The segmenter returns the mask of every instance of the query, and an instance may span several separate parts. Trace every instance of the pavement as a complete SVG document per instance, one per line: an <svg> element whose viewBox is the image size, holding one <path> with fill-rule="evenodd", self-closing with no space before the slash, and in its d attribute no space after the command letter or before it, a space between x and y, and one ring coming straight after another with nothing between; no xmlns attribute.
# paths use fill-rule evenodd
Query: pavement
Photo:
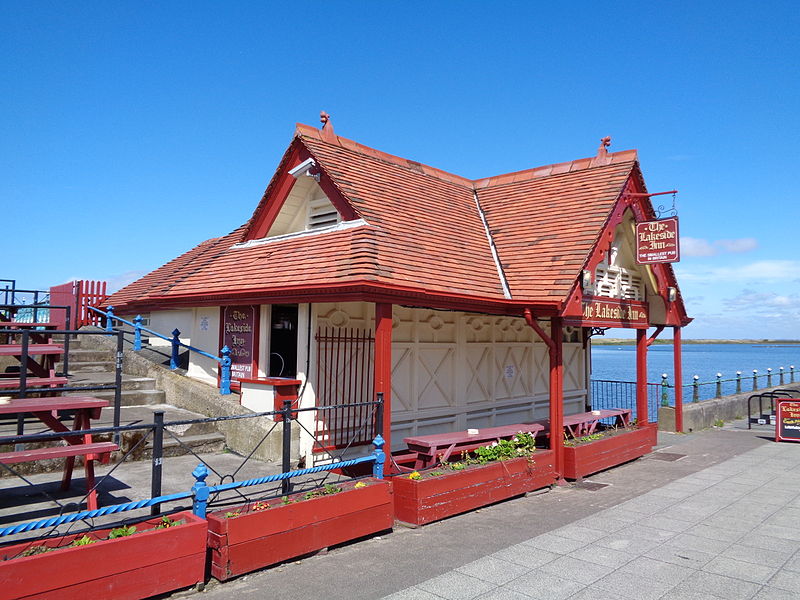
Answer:
<svg viewBox="0 0 800 600"><path fill-rule="evenodd" d="M742 421L685 436L661 432L655 453L574 484L537 492L415 529L396 526L394 530L223 583L212 580L203 591L189 590L172 594L172 598L214 599L237 598L356 600L525 599L617 600L621 599L800 599L800 444L773 442L769 426L748 430ZM37 519L57 511L39 503L45 495L54 495L52 474L29 477L35 485L21 490L10 480L0 480L0 522L7 525L17 520L10 514L22 495ZM149 462L126 463L111 475L114 485L106 486L101 505L149 496ZM197 457L178 457L165 460L165 493L189 488ZM240 468L241 458L228 454L203 457L228 478ZM249 462L236 477L264 471L265 465ZM80 480L69 493L80 498ZM60 495L62 504L72 498Z"/></svg>
<svg viewBox="0 0 800 600"><path fill-rule="evenodd" d="M416 529L398 527L392 532L220 584L213 580L197 598L344 599L440 600L506 600L543 599L603 600L800 599L800 444L772 442L772 431L765 426L748 432L743 421L688 435L660 434L658 449L651 455L568 486L515 499Z"/></svg>

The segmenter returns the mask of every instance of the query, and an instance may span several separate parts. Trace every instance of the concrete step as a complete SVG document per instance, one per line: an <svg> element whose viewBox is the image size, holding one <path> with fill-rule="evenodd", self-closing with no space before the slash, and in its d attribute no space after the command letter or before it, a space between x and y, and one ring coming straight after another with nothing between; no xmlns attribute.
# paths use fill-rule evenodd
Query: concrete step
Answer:
<svg viewBox="0 0 800 600"><path fill-rule="evenodd" d="M101 372L88 372L84 373L76 373L70 377L69 386L113 385L115 382L115 374L112 372L105 373ZM122 381L122 390L151 390L155 389L155 380L151 378L127 375L123 374Z"/></svg>
<svg viewBox="0 0 800 600"><path fill-rule="evenodd" d="M121 393L121 404L123 407L132 406L151 406L165 403L166 399L166 395L163 391L154 389L150 390L127 390L123 389ZM82 392L72 392L67 395L90 395L94 397L105 399L112 403L114 399L114 390L106 390L104 391Z"/></svg>
<svg viewBox="0 0 800 600"><path fill-rule="evenodd" d="M103 362L114 362L114 353L105 350L83 349L73 349L71 344L69 354L70 360L70 364L76 363L102 361Z"/></svg>
<svg viewBox="0 0 800 600"><path fill-rule="evenodd" d="M69 374L84 373L100 373L113 371L115 365L113 360L109 361L86 361L74 362L70 361L69 366ZM63 365L57 363L56 370L59 371L63 368Z"/></svg>
<svg viewBox="0 0 800 600"><path fill-rule="evenodd" d="M120 424L125 425L145 425L153 423L155 412L164 412L164 422L204 419L202 415L166 404L157 404L155 405L122 407L120 413ZM175 437L181 438L212 433L217 433L213 423L197 423L193 424L179 425L168 427L170 434L165 433L164 439ZM92 425L96 427L111 426L113 422L113 407L109 406L103 409L99 419L93 421Z"/></svg>

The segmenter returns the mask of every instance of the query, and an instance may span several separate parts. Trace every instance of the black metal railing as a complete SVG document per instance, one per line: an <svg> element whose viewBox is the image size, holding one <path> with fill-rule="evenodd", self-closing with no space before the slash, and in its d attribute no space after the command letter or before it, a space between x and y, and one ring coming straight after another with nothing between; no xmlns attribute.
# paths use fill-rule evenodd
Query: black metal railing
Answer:
<svg viewBox="0 0 800 600"><path fill-rule="evenodd" d="M630 409L636 416L636 382L604 380L593 380L591 382L591 409L596 410L612 408ZM648 394L648 421L655 423L658 419L658 409L661 402L661 396L662 388L661 384L647 383Z"/></svg>

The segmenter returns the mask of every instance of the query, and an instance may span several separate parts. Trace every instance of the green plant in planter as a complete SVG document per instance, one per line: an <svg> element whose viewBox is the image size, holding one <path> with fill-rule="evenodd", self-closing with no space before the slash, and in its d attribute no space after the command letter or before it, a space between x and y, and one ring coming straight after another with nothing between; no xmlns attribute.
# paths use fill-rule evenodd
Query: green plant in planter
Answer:
<svg viewBox="0 0 800 600"><path fill-rule="evenodd" d="M22 552L20 555L22 557L32 556L45 553L52 549L45 546L31 546Z"/></svg>
<svg viewBox="0 0 800 600"><path fill-rule="evenodd" d="M122 537L126 537L132 535L136 532L136 526L123 526L118 528L112 529L109 534L108 539L114 539Z"/></svg>
<svg viewBox="0 0 800 600"><path fill-rule="evenodd" d="M76 538L71 545L75 547L84 546L89 545L95 543L96 540L92 539L88 535L84 535L80 538Z"/></svg>
<svg viewBox="0 0 800 600"><path fill-rule="evenodd" d="M156 529L163 529L176 526L180 524L180 522L177 522L167 516L162 516L160 522L156 527Z"/></svg>

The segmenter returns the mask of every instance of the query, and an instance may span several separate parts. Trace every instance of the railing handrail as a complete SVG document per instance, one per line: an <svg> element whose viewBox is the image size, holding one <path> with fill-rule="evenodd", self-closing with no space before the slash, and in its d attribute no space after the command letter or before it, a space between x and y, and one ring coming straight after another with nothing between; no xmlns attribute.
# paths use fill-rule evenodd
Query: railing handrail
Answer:
<svg viewBox="0 0 800 600"><path fill-rule="evenodd" d="M104 316L106 320L106 331L113 332L113 320L119 321L134 328L134 334L133 351L141 351L141 332L144 331L159 338L170 342L172 346L172 351L170 359L170 368L174 370L178 368L179 356L179 348L181 347L216 361L220 364L220 379L219 384L220 394L227 395L231 393L231 365L230 350L227 345L222 348L220 357L179 341L180 331L176 328L172 333L171 338L151 329L144 327L141 323L142 319L141 315L137 315L132 322L117 316L113 312L113 306L108 306L105 312L97 307L87 306L88 309Z"/></svg>
<svg viewBox="0 0 800 600"><path fill-rule="evenodd" d="M373 441L375 449L371 454L357 458L250 479L225 483L214 486L206 485L205 480L209 473L205 464L201 462L192 472L195 482L190 491L158 496L143 500L112 505L92 510L77 512L0 528L0 537L56 526L67 523L159 505L168 502L189 498L193 498L193 514L205 519L207 510L209 497L214 493L280 481L285 481L295 477L347 467L365 463L373 463L373 476L383 480L383 467L385 460L382 438L379 433Z"/></svg>
<svg viewBox="0 0 800 600"><path fill-rule="evenodd" d="M138 325L135 323L113 314L113 311L110 318L124 323L132 327L137 328L166 341L172 342L172 338L164 335L158 332L148 328L140 324ZM209 353L179 341L179 345L192 351L222 363L222 358ZM89 307L89 309L105 316L108 318L110 314L95 307Z"/></svg>

